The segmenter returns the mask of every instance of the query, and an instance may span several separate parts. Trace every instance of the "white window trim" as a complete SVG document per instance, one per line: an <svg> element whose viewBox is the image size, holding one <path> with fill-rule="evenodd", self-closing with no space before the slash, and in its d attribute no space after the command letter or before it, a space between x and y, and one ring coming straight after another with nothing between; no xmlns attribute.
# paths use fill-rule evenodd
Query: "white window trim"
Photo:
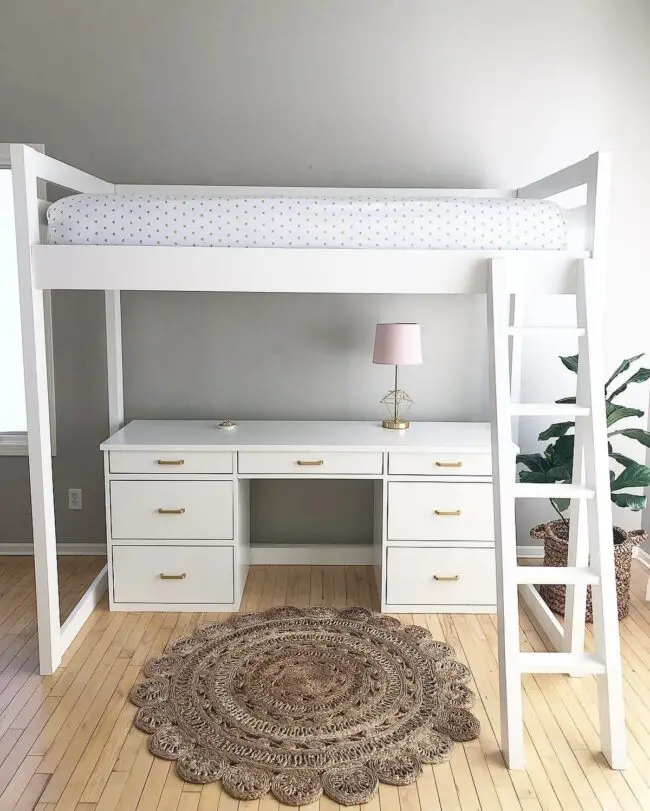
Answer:
<svg viewBox="0 0 650 811"><path fill-rule="evenodd" d="M46 338L48 385L52 455L56 456L56 418L55 401L53 335L52 326L51 291L44 291L44 314ZM28 443L27 432L20 432L10 433L0 433L0 457L9 456L28 456ZM0 144L0 169L11 168L9 148L9 144ZM43 145L31 145L36 149L44 151Z"/></svg>

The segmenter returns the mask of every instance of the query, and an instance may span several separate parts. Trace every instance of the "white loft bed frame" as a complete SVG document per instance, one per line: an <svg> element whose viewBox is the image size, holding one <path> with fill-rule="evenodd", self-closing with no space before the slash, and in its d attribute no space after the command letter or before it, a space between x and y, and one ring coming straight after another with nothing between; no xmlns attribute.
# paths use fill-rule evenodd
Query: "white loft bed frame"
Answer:
<svg viewBox="0 0 650 811"><path fill-rule="evenodd" d="M545 655L558 658L539 672L607 672L605 665L596 670L589 656L576 668L566 652L582 651L586 587L589 550L583 510L571 512L582 531L572 533L571 562L584 567L569 578L566 633L530 583L568 581L516 579L514 520L515 490L510 459L502 449L511 442L510 425L512 414L549 413L501 406L508 391L508 340L512 378L512 401L519 401L521 346L515 329L508 327L508 300L511 325L520 326L519 294L579 294L588 303L581 309L598 322L600 317L591 288L602 283L610 165L609 156L598 153L521 189L503 191L439 189L362 190L364 196L450 196L556 198L570 209L570 223L581 234L578 248L567 251L499 251L408 249L211 248L156 246L66 246L46 244L45 213L48 203L39 197L47 182L79 193L170 192L237 195L283 193L308 196L359 194L360 190L349 189L139 186L111 184L22 145L11 145L25 367L40 662L41 673L54 673L67 649L106 588L106 569L98 576L66 621L60 625L47 376L47 353L43 304L44 291L59 289L105 290L109 420L111 433L120 428L124 422L120 290L141 290L327 293L488 294L492 347L493 406L492 425L498 548L508 549L512 563L497 555L502 746L509 767L523 768L523 733L520 678L524 668L507 664L518 642L516 584L510 596L502 583L523 583L522 594L541 627L559 652ZM619 661L617 672L618 630L614 614L603 611L605 659L614 672L598 681L609 711L601 713L601 738L605 755L614 768L624 766L625 740ZM613 556L598 550L602 592L615 606ZM609 499L598 513L598 530L608 522ZM604 422L593 429L592 442L605 441ZM598 347L589 356L592 373L599 374Z"/></svg>

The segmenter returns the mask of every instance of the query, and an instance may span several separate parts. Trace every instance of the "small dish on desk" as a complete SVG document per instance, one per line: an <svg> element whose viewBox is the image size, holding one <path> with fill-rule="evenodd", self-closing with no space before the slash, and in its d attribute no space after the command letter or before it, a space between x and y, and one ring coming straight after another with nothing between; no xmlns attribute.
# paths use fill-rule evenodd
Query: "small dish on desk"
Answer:
<svg viewBox="0 0 650 811"><path fill-rule="evenodd" d="M234 430L237 426L236 422L235 422L229 418L226 418L220 422L217 427L223 430Z"/></svg>

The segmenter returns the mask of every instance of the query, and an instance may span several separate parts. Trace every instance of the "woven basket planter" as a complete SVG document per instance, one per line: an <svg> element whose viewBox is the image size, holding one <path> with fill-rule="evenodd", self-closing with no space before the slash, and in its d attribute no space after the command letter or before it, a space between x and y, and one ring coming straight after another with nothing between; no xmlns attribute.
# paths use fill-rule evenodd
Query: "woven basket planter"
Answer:
<svg viewBox="0 0 650 811"><path fill-rule="evenodd" d="M635 546L647 540L647 531L639 530L628 533L619 527L613 527L614 552L619 621L628 615L630 596L630 578L632 554ZM559 520L535 526L530 533L532 538L544 541L544 566L556 567L567 566L568 554L568 525ZM563 615L565 608L566 585L540 585L540 594L549 607L556 613ZM593 618L591 588L587 587L586 621L591 622Z"/></svg>

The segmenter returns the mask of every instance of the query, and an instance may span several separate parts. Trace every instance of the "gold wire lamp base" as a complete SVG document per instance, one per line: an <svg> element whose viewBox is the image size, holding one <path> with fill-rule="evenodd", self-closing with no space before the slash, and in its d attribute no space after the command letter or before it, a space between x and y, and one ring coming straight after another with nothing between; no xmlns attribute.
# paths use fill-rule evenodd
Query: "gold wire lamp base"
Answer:
<svg viewBox="0 0 650 811"><path fill-rule="evenodd" d="M401 430L410 428L411 424L409 420L399 419L387 419L382 421L382 427L389 429L399 429Z"/></svg>
<svg viewBox="0 0 650 811"><path fill-rule="evenodd" d="M411 397L402 390L395 389L388 392L381 401L381 405L383 405L388 416L382 422L382 428L402 430L409 429L411 422L404 417L414 403Z"/></svg>

